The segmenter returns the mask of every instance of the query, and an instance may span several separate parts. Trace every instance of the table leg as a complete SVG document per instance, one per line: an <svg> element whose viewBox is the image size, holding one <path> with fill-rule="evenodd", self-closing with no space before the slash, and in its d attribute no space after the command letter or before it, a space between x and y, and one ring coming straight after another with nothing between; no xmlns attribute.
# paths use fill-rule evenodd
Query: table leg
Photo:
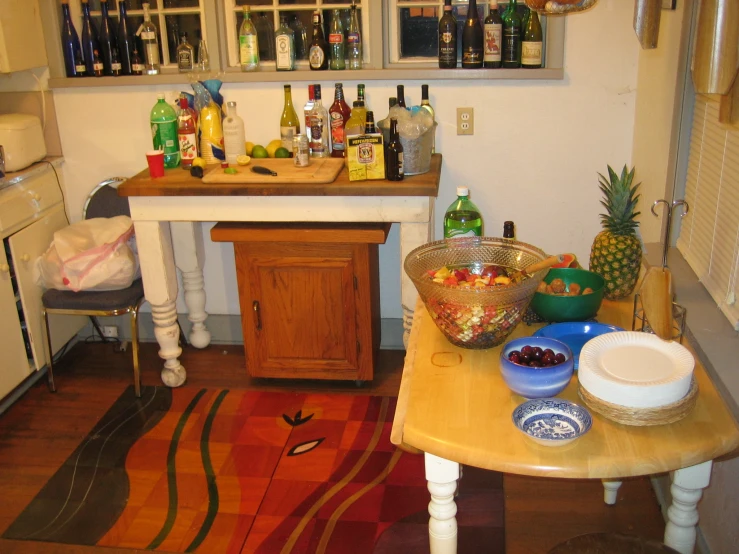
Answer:
<svg viewBox="0 0 739 554"><path fill-rule="evenodd" d="M614 505L617 500L617 493L619 489L622 484L622 481L607 480L602 480L604 488L604 502L609 505Z"/></svg>
<svg viewBox="0 0 739 554"><path fill-rule="evenodd" d="M208 316L205 310L206 297L204 289L203 269L204 265L204 246L201 223L197 222L171 222L172 239L176 264L182 275L185 303L188 309L188 319L192 324L188 342L197 348L205 348L210 344L211 336L204 323Z"/></svg>
<svg viewBox="0 0 739 554"><path fill-rule="evenodd" d="M430 241L433 235L433 223L432 218L429 222L419 223L401 223L400 227L401 299L403 315L403 324L404 330L403 341L406 349L413 321L414 310L418 296L418 294L414 284L404 271L403 266L405 259L412 250Z"/></svg>
<svg viewBox="0 0 739 554"><path fill-rule="evenodd" d="M172 387L180 386L185 382L186 376L185 368L181 365L178 359L182 351L179 345L179 328L177 324L176 301L178 289L170 229L169 223L153 221L134 221L134 225L146 299L151 305L155 336L160 347L159 354L165 361L161 374L161 378L165 385Z"/></svg>
<svg viewBox="0 0 739 554"><path fill-rule="evenodd" d="M672 502L667 512L668 520L665 530L664 543L682 554L693 554L697 535L696 527L699 517L697 509L697 504L702 496L703 490L709 484L712 465L712 460L697 465L681 469L672 473L672 483L671 488Z"/></svg>
<svg viewBox="0 0 739 554"><path fill-rule="evenodd" d="M456 518L457 508L454 497L457 486L457 481L460 477L460 467L458 463L449 461L425 452L425 471L428 489L431 495L431 500L428 507L429 515L429 532L430 554L457 554L457 535L458 531Z"/></svg>

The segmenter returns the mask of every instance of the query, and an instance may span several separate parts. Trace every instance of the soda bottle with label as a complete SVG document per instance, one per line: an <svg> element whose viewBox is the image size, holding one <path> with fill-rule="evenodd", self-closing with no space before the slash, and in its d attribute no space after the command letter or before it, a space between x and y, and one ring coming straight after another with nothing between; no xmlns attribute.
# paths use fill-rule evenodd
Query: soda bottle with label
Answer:
<svg viewBox="0 0 739 554"><path fill-rule="evenodd" d="M335 83L335 98L333 103L329 109L329 113L331 129L332 157L341 158L345 157L345 130L346 124L350 117L351 111L348 105L344 100L343 87L342 83Z"/></svg>
<svg viewBox="0 0 739 554"><path fill-rule="evenodd" d="M180 151L178 137L178 133L177 116L174 108L165 101L164 94L159 94L157 102L153 108L150 115L150 120L153 144L155 150L164 150L164 162L165 168L173 168L178 166L180 162Z"/></svg>
<svg viewBox="0 0 739 554"><path fill-rule="evenodd" d="M462 186L456 188L457 200L451 204L445 213L444 220L444 238L454 238L476 236L482 236L483 230L483 224L481 214L478 208L469 198L469 188Z"/></svg>
<svg viewBox="0 0 739 554"><path fill-rule="evenodd" d="M195 120L192 115L194 111L189 110L188 100L185 96L180 99L180 112L178 115L178 138L182 169L187 169L192 166L192 162L197 155L197 146L196 127Z"/></svg>

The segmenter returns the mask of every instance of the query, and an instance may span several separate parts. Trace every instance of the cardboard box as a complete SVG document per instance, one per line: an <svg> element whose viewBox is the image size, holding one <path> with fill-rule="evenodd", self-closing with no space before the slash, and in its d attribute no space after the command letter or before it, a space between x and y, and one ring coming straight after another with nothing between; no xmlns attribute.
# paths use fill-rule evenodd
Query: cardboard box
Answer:
<svg viewBox="0 0 739 554"><path fill-rule="evenodd" d="M383 138L382 133L370 133L372 134L351 135L347 136L347 156L349 177L350 181L371 180L376 180L385 179L385 168Z"/></svg>

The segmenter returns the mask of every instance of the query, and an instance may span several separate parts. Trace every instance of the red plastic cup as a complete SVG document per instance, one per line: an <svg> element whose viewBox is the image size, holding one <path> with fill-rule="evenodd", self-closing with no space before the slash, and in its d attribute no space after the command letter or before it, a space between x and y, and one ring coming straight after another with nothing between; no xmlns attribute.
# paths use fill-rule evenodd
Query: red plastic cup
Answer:
<svg viewBox="0 0 739 554"><path fill-rule="evenodd" d="M153 178L164 177L164 150L153 150L146 153L147 161L149 169L150 177Z"/></svg>

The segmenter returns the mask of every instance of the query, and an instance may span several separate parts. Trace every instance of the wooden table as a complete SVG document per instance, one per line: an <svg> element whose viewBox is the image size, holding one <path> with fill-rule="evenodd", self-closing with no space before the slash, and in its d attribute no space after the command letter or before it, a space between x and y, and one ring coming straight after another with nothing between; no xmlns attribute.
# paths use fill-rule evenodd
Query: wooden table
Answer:
<svg viewBox="0 0 739 554"><path fill-rule="evenodd" d="M167 170L163 178L151 179L146 169L119 186L118 194L128 198L135 229L146 299L151 304L154 329L164 363L161 380L170 387L184 384L186 373L179 361L181 350L178 345L179 332L175 302L178 294L177 269L181 272L185 301L192 328L189 336L192 346L204 349L210 342L210 334L206 327L205 297L203 276L204 258L204 242L200 222L400 222L401 297L406 343L410 332L417 295L415 287L402 270L402 261L411 250L434 239L434 204L438 191L442 159L441 154L433 154L429 173L407 177L401 182L379 181L350 182L346 169L330 184L299 183L289 184L272 184L266 176L263 184L206 184L179 168Z"/></svg>
<svg viewBox="0 0 739 554"><path fill-rule="evenodd" d="M391 439L394 444L419 449L425 453L426 478L431 495L429 529L432 554L456 553L457 528L454 494L461 464L520 475L572 478L595 478L605 480L606 502L613 503L621 478L672 472L672 504L669 508L664 543L682 553L693 553L698 517L696 506L709 482L712 460L739 447L739 429L702 365L697 360L694 374L700 387L696 406L683 420L669 425L637 427L615 423L591 411L594 422L589 433L566 447L539 446L514 427L511 417L513 409L525 400L510 391L500 375L499 360L501 346L486 350L466 350L453 345L439 332L420 300L415 314L407 352ZM631 329L633 302L628 299L617 302L605 301L598 315L599 321ZM559 397L583 404L577 393L577 374ZM510 338L532 334L539 326L520 324Z"/></svg>

